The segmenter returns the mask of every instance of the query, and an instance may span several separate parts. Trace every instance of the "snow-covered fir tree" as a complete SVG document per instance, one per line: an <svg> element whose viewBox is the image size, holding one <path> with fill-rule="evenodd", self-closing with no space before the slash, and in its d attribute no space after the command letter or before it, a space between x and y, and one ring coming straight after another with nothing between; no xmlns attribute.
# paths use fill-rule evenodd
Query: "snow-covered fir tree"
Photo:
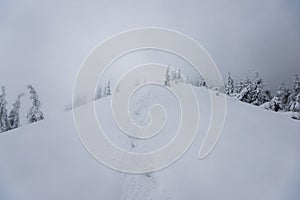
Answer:
<svg viewBox="0 0 300 200"><path fill-rule="evenodd" d="M41 104L40 99L39 101L38 95L35 89L30 85L27 86L27 87L29 91L30 97L30 98L32 101L32 106L28 112L27 117L29 123L32 123L37 121L45 119L44 118L44 116L41 110L40 111Z"/></svg>
<svg viewBox="0 0 300 200"><path fill-rule="evenodd" d="M264 92L264 94L265 102L269 102L272 98L271 91L268 89L267 88Z"/></svg>
<svg viewBox="0 0 300 200"><path fill-rule="evenodd" d="M165 76L164 84L165 86L169 86L170 88L170 80L171 82L170 77L170 65L168 65Z"/></svg>
<svg viewBox="0 0 300 200"><path fill-rule="evenodd" d="M258 106L264 103L263 91L261 87L257 87L255 90L255 91L252 97L252 104Z"/></svg>
<svg viewBox="0 0 300 200"><path fill-rule="evenodd" d="M293 83L293 87L292 91L291 91L287 101L287 106L286 106L288 111L292 111L292 106L296 101L298 93L299 95L300 93L300 81L298 75L296 75L295 74Z"/></svg>
<svg viewBox="0 0 300 200"><path fill-rule="evenodd" d="M244 102L251 103L252 103L252 96L254 93L253 88L254 88L252 83L248 76L246 76L246 77L243 81L239 81L241 82L239 83L241 88L239 90L241 91L237 94L237 98L242 101Z"/></svg>
<svg viewBox="0 0 300 200"><path fill-rule="evenodd" d="M171 81L176 81L177 76L176 71L173 67L170 72L171 74L170 75Z"/></svg>
<svg viewBox="0 0 300 200"><path fill-rule="evenodd" d="M13 104L13 108L10 112L8 118L9 123L10 127L10 129L14 129L15 128L20 127L20 119L19 115L21 104L21 97L25 95L23 94L21 94L17 96L17 98Z"/></svg>
<svg viewBox="0 0 300 200"><path fill-rule="evenodd" d="M230 71L228 74L227 82L225 88L226 94L231 96L234 92L234 82L231 76Z"/></svg>
<svg viewBox="0 0 300 200"><path fill-rule="evenodd" d="M235 93L238 94L243 90L244 85L241 79L239 82L236 81Z"/></svg>
<svg viewBox="0 0 300 200"><path fill-rule="evenodd" d="M269 104L269 109L274 110L272 111L278 112L278 111L283 109L283 105L279 97L278 96L274 96L276 97L273 97Z"/></svg>
<svg viewBox="0 0 300 200"><path fill-rule="evenodd" d="M179 68L176 72L176 82L182 82L182 78L181 71Z"/></svg>
<svg viewBox="0 0 300 200"><path fill-rule="evenodd" d="M104 86L103 88L103 92L102 97L105 97L111 95L111 85L109 80Z"/></svg>
<svg viewBox="0 0 300 200"><path fill-rule="evenodd" d="M3 132L8 130L9 129L9 125L7 115L6 103L7 105L6 99L6 95L5 88L3 85L1 88L2 94L0 96L0 132Z"/></svg>
<svg viewBox="0 0 300 200"><path fill-rule="evenodd" d="M270 101L269 93L264 90L264 84L262 78L260 78L258 73L256 73L256 76L255 81L253 85L253 90L251 95L252 97L252 104L257 106L261 105L267 101Z"/></svg>
<svg viewBox="0 0 300 200"><path fill-rule="evenodd" d="M290 94L289 90L287 88L284 83L281 83L275 95L278 97L279 97L279 99L284 106L288 103L288 98Z"/></svg>
<svg viewBox="0 0 300 200"><path fill-rule="evenodd" d="M293 119L297 119L300 120L300 95L299 93L296 97L296 101L291 105L291 110L293 113L292 112L292 117Z"/></svg>
<svg viewBox="0 0 300 200"><path fill-rule="evenodd" d="M237 96L237 98L241 101L249 103L252 101L251 92L251 86L250 84L248 85L244 88L242 90Z"/></svg>
<svg viewBox="0 0 300 200"><path fill-rule="evenodd" d="M97 90L95 98L96 100L102 98L103 95L102 86L100 85Z"/></svg>
<svg viewBox="0 0 300 200"><path fill-rule="evenodd" d="M111 95L111 86L110 81L108 81L105 88L105 96L107 96Z"/></svg>
<svg viewBox="0 0 300 200"><path fill-rule="evenodd" d="M296 75L294 76L293 89L294 91L293 92L297 94L299 94L300 92L300 80L298 75Z"/></svg>
<svg viewBox="0 0 300 200"><path fill-rule="evenodd" d="M244 85L241 87L246 88L248 86L250 86L250 89L252 87L252 83L248 76L246 76L246 78L242 81L242 85Z"/></svg>

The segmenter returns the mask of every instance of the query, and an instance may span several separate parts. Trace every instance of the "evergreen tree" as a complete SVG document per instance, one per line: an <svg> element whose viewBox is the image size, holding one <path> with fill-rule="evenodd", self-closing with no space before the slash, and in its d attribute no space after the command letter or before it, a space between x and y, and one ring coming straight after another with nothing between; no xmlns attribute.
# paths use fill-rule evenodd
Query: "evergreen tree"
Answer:
<svg viewBox="0 0 300 200"><path fill-rule="evenodd" d="M274 96L270 102L270 109L276 112L278 112L278 111L283 109L283 107L282 102L281 102L279 97L277 96L275 96L275 98Z"/></svg>
<svg viewBox="0 0 300 200"><path fill-rule="evenodd" d="M111 85L109 80L108 83L106 85L106 91L105 89L106 93L106 97L107 96L111 95Z"/></svg>
<svg viewBox="0 0 300 200"><path fill-rule="evenodd" d="M41 110L40 111L41 103L38 98L38 95L34 88L30 85L27 86L27 87L29 90L30 98L32 101L32 106L29 111L27 115L28 122L31 123L44 119L44 116Z"/></svg>
<svg viewBox="0 0 300 200"><path fill-rule="evenodd" d="M9 125L10 125L10 129L14 129L15 128L20 127L19 114L21 103L21 97L25 95L24 94L20 94L20 96L19 94L16 100L13 104L13 108L10 112L8 117Z"/></svg>
<svg viewBox="0 0 300 200"><path fill-rule="evenodd" d="M167 86L171 87L170 86L170 66L169 64L166 71L164 85Z"/></svg>
<svg viewBox="0 0 300 200"><path fill-rule="evenodd" d="M265 102L269 102L272 98L271 91L267 89L268 90L265 90L264 94Z"/></svg>
<svg viewBox="0 0 300 200"><path fill-rule="evenodd" d="M246 77L242 83L243 87L244 88L245 88L249 86L250 86L250 89L252 87L252 83L248 76L246 76Z"/></svg>
<svg viewBox="0 0 300 200"><path fill-rule="evenodd" d="M289 90L287 88L284 83L281 83L276 93L276 95L279 99L283 105L286 105L288 101L288 98L290 94Z"/></svg>
<svg viewBox="0 0 300 200"><path fill-rule="evenodd" d="M258 106L264 103L264 100L263 91L261 87L257 87L255 90L255 91L252 97L252 104Z"/></svg>
<svg viewBox="0 0 300 200"><path fill-rule="evenodd" d="M102 91L102 86L100 85L97 90L95 99L97 100L98 99L102 98L102 94L103 96Z"/></svg>
<svg viewBox="0 0 300 200"><path fill-rule="evenodd" d="M300 80L298 75L295 75L294 80L293 86L294 92L294 93L299 94L300 92Z"/></svg>
<svg viewBox="0 0 300 200"><path fill-rule="evenodd" d="M243 89L244 85L242 81L240 80L237 84L236 89L236 93L239 94Z"/></svg>
<svg viewBox="0 0 300 200"><path fill-rule="evenodd" d="M176 81L177 76L176 71L175 69L171 69L170 73L171 71L171 78L170 76L171 80L172 81Z"/></svg>
<svg viewBox="0 0 300 200"><path fill-rule="evenodd" d="M232 95L234 92L234 82L232 78L231 79L231 75L229 71L228 76L227 83L225 87L226 94L228 95Z"/></svg>
<svg viewBox="0 0 300 200"><path fill-rule="evenodd" d="M252 98L250 94L251 90L251 85L249 85L244 88L242 90L238 95L237 98L241 101L249 103L251 102Z"/></svg>
<svg viewBox="0 0 300 200"><path fill-rule="evenodd" d="M253 92L251 96L252 96L252 104L258 106L264 103L269 100L269 93L264 90L264 85L263 80L259 77L259 73L256 72L256 76L255 81L253 87Z"/></svg>
<svg viewBox="0 0 300 200"><path fill-rule="evenodd" d="M298 75L295 75L293 83L293 89L291 93L288 98L287 102L287 106L286 106L288 111L292 111L292 106L296 101L298 93L299 95L300 93L300 81Z"/></svg>
<svg viewBox="0 0 300 200"><path fill-rule="evenodd" d="M111 91L110 82L109 80L106 85L105 83L103 90L103 94L102 97L105 97L111 95Z"/></svg>
<svg viewBox="0 0 300 200"><path fill-rule="evenodd" d="M176 82L181 82L182 80L181 71L179 68L176 72Z"/></svg>
<svg viewBox="0 0 300 200"><path fill-rule="evenodd" d="M240 81L240 85L241 89L240 93L238 93L237 98L242 101L244 102L251 103L252 101L252 96L254 93L253 89L253 85L251 81L248 77L247 75L246 78L242 81Z"/></svg>
<svg viewBox="0 0 300 200"><path fill-rule="evenodd" d="M0 96L0 132L3 132L9 130L9 125L7 115L6 103L7 105L6 99L6 95L5 88L3 85L1 88L2 92L2 94Z"/></svg>
<svg viewBox="0 0 300 200"><path fill-rule="evenodd" d="M292 117L293 119L297 119L300 120L300 94L298 94L296 98L296 100L291 106L291 110L293 113L292 112Z"/></svg>

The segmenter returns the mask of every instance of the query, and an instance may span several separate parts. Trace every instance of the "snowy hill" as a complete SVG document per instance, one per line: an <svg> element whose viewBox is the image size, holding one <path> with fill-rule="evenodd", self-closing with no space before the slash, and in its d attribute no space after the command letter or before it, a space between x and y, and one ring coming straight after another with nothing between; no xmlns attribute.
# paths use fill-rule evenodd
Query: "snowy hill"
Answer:
<svg viewBox="0 0 300 200"><path fill-rule="evenodd" d="M163 170L150 174L134 175L117 172L106 167L97 162L83 147L76 132L71 111L48 116L44 121L17 129L0 135L0 199L6 200L59 199L119 199L138 200L145 199L176 200L187 199L191 200L208 199L212 200L225 199L232 200L239 199L248 200L259 199L266 200L289 199L294 200L300 197L299 187L300 183L300 124L298 120L293 120L285 113L275 113L228 98L227 115L224 128L220 140L210 155L203 160L198 160L198 154L210 117L210 99L206 88L195 88L200 104L201 118L199 130L196 140L188 151L173 165ZM168 120L162 133L151 141L138 141L127 137L114 125L112 115L110 111L110 97L102 98L95 103L99 120L104 122L104 128L112 134L107 136L116 144L122 148L137 152L146 152L160 147L172 138L179 120L179 108L175 98L165 95L162 90L154 90L150 87L134 96L130 104L130 111L134 120L141 125L146 125L149 121L147 110L151 104L159 102L164 105L168 113Z"/></svg>

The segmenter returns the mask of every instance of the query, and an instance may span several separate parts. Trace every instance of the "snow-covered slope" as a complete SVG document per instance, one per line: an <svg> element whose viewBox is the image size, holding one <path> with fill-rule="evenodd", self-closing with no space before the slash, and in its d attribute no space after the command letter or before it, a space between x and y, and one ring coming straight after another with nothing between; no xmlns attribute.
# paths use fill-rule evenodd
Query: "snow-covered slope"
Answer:
<svg viewBox="0 0 300 200"><path fill-rule="evenodd" d="M232 200L239 199L247 200L286 199L300 199L300 172L300 122L292 119L284 114L267 111L229 98L228 102L226 122L220 140L210 155L203 160L198 160L198 152L210 119L210 100L207 90L203 88L195 88L200 104L201 118L198 136L189 150L174 164L163 170L154 173L138 175L124 174L110 169L97 162L83 147L76 132L71 112L58 113L52 116L48 115L46 120L0 135L0 200L20 199L24 200L43 199L113 199L121 199L140 200L144 199L175 200L187 199L192 200L207 199L211 200L224 199ZM164 105L168 113L168 120L162 133L151 141L138 141L127 137L114 125L110 109L110 97L97 100L96 105L99 119L102 123L110 139L121 148L137 152L146 152L160 147L173 137L179 121L179 110L177 101L169 94L165 96L165 91L149 87L134 96L130 105L130 109L133 119L139 124L144 125L149 122L147 110L151 104L159 102Z"/></svg>

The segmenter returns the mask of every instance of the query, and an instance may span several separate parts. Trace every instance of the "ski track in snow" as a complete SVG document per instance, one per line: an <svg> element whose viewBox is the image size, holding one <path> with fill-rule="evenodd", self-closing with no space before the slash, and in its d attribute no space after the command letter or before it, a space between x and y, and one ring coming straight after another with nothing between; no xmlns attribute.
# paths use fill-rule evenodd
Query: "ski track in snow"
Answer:
<svg viewBox="0 0 300 200"><path fill-rule="evenodd" d="M214 200L225 199L232 200L241 199L245 200L260 199L266 200L299 199L300 193L298 187L300 183L299 169L300 165L300 148L299 121L290 119L290 113L276 113L238 101L233 98L228 98L226 122L220 140L210 155L204 160L198 160L197 156L210 119L210 98L205 88L195 88L202 116L198 134L193 144L185 154L174 164L163 170L148 174L127 174L114 171L102 165L90 156L80 141L73 123L72 112L60 113L59 119L55 113L47 116L46 120L2 134L0 141L0 156L1 160L0 171L0 199L10 200L55 199L76 199L149 200L174 200L187 199L192 200L207 199ZM162 104L167 109L168 118L165 129L151 142L129 138L117 128L113 122L113 118L109 113L110 98L104 98L96 102L99 118L108 137L121 148L134 152L148 152L157 149L177 129L173 126L178 124L175 117L179 111L175 109L175 102L171 102L163 91L143 90L133 101L129 108L133 119L137 124L144 125L150 122L148 112L151 104L166 99ZM85 109L84 105L81 109Z"/></svg>
<svg viewBox="0 0 300 200"><path fill-rule="evenodd" d="M142 199L149 200L155 199L151 196L158 187L157 181L153 173L148 173L144 174L123 174L123 181L121 194L121 200L138 200ZM139 97L135 103L130 108L130 112L134 121L140 125L146 126L149 121L146 115L142 115L147 113L147 109L151 102L151 91L146 92L143 96ZM131 143L130 147L133 149L140 146L139 142L133 138L129 138ZM149 147L145 144L142 148L145 150L149 150Z"/></svg>

